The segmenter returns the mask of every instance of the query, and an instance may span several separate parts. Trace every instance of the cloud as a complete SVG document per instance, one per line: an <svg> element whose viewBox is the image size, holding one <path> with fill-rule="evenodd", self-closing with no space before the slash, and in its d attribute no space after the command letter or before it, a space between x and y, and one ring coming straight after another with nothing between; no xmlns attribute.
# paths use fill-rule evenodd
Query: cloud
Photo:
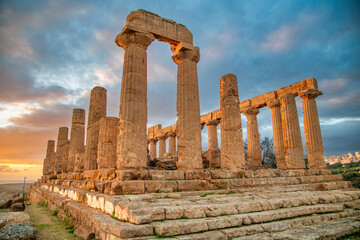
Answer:
<svg viewBox="0 0 360 240"><path fill-rule="evenodd" d="M338 124L342 124L348 122L360 123L360 117L347 117L343 118L334 118L324 119L320 119L320 124L323 126L329 126Z"/></svg>
<svg viewBox="0 0 360 240"><path fill-rule="evenodd" d="M11 168L10 167L9 165L0 165L0 172L5 173L11 173L20 172L20 170Z"/></svg>
<svg viewBox="0 0 360 240"><path fill-rule="evenodd" d="M349 84L350 80L346 78L336 78L332 79L326 79L322 80L319 84L319 89L321 89L321 91L328 93L341 90Z"/></svg>

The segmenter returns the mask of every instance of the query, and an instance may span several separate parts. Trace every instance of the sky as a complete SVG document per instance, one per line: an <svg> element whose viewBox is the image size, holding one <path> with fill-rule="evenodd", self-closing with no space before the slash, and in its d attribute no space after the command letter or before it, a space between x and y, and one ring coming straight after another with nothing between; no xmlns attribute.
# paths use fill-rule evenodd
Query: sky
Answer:
<svg viewBox="0 0 360 240"><path fill-rule="evenodd" d="M237 75L240 101L245 100L310 77L318 79L319 88L324 94L316 98L324 145L324 155L337 155L360 150L360 1L306 1L288 0L272 1L200 0L106 1L41 0L33 1L1 0L0 5L0 180L24 178L35 179L41 176L42 164L45 155L47 140L56 140L59 127L66 126L70 128L72 108L84 108L87 113L89 102L89 93L94 86L103 86L108 90L107 116L118 116L124 51L113 42L115 38L125 25L126 17L132 10L143 9L185 25L193 34L194 45L200 47L200 60L198 64L200 107L202 115L219 108L219 80L222 75L230 73ZM171 58L170 44L155 41L148 47L148 126L161 124L165 127L176 123L176 65ZM260 137L272 137L271 114L270 109L262 108L258 116ZM303 133L302 99L297 98L299 121ZM203 150L207 150L207 131L206 126L202 133ZM244 132L246 137L246 118L242 116Z"/></svg>

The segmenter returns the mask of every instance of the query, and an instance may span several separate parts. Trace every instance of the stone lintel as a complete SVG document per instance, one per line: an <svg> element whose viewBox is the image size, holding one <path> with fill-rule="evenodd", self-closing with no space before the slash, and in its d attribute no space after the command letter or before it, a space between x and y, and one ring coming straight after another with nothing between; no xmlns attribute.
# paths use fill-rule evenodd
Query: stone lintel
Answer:
<svg viewBox="0 0 360 240"><path fill-rule="evenodd" d="M183 25L169 19L163 18L156 14L140 9L139 10L131 12L128 16L126 20L126 25L123 29L130 28L136 28L139 30L145 31L154 34L157 40L167 42L173 45L176 45L181 42L184 42L193 45L193 37L191 32Z"/></svg>

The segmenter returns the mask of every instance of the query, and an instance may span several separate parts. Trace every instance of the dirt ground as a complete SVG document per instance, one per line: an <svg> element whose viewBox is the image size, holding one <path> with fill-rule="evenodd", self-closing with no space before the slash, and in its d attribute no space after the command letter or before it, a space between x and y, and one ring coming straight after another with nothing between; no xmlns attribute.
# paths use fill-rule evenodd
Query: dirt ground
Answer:
<svg viewBox="0 0 360 240"><path fill-rule="evenodd" d="M78 237L72 233L75 230L71 226L67 225L60 219L56 216L54 216L52 212L46 207L38 203L27 203L26 207L26 211L30 216L31 222L34 223L37 229L37 240L79 240L83 238Z"/></svg>
<svg viewBox="0 0 360 240"><path fill-rule="evenodd" d="M10 183L8 184L0 184L0 192L4 191L5 192L17 193L22 194L23 192L23 183ZM28 193L29 187L34 183L26 183L25 186L25 193Z"/></svg>

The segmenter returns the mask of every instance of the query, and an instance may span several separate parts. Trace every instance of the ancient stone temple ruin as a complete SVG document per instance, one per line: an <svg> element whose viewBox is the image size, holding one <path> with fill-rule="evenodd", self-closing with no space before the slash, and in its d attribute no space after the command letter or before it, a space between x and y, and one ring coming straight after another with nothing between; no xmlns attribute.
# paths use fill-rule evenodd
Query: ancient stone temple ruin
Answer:
<svg viewBox="0 0 360 240"><path fill-rule="evenodd" d="M326 169L323 154L323 146L315 97L322 94L314 78L309 78L246 100L239 101L237 76L230 74L223 75L220 80L220 98L219 109L200 116L197 64L200 58L199 48L193 45L192 33L184 26L144 10L137 10L128 15L126 25L116 38L115 43L125 50L119 114L119 118L106 116L107 90L101 87L92 88L86 128L85 129L85 109L74 109L70 128L60 127L57 141L48 140L43 175L30 189L30 200L35 201L45 200L51 210L59 209L58 216L69 219L76 228L75 232L84 237L94 235L99 239L156 239L166 237L174 239L287 239L332 239L359 230L360 224L356 219L359 215L360 201L360 191L354 189L350 182L343 181L341 175L333 175ZM147 48L155 40L169 43L173 54L172 59L177 66L177 121L175 125L163 127L159 124L147 129ZM271 108L274 145L277 169L272 169L262 164L257 115L266 107ZM305 142L308 163L306 167L298 115L295 100L296 96L302 98ZM201 132L205 125L208 129L208 141L207 160L202 153ZM246 115L248 150L246 155L244 149L241 114ZM217 129L220 124L221 143L218 142Z"/></svg>

